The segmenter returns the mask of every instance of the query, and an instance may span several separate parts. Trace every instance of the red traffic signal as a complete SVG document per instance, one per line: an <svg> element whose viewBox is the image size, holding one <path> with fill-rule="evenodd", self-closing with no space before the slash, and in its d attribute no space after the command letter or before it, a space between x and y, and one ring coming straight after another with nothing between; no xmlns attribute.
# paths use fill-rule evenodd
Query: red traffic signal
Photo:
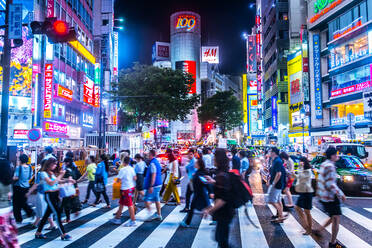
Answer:
<svg viewBox="0 0 372 248"><path fill-rule="evenodd" d="M205 130L207 131L211 131L212 127L213 129L213 124L211 123L206 123L205 126Z"/></svg>
<svg viewBox="0 0 372 248"><path fill-rule="evenodd" d="M64 22L66 21L59 20L58 21L56 17L51 17L53 18L46 18L44 22L33 21L30 25L33 34L45 34L47 35L50 42L55 43L63 43L65 42L77 40L76 33L75 29L69 27L68 23Z"/></svg>
<svg viewBox="0 0 372 248"><path fill-rule="evenodd" d="M56 34L62 35L66 35L68 33L69 29L69 27L67 23L63 21L59 20L58 20L53 23L53 28Z"/></svg>

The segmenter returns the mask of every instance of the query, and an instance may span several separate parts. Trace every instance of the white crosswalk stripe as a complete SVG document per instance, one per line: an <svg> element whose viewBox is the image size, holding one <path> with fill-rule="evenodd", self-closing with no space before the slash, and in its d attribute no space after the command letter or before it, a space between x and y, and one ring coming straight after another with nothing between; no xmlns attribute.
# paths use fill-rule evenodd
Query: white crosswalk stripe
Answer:
<svg viewBox="0 0 372 248"><path fill-rule="evenodd" d="M202 219L199 225L194 227L198 230L186 229L178 233L179 224L185 217L185 213L180 213L181 206L174 207L166 206L172 210L158 225L153 227L138 247L145 248L156 248L169 246L170 239L182 239L182 233L193 232L192 241L188 243L194 248L217 248L217 244L214 237L215 226L210 225L210 219ZM257 247L268 248L273 242L266 239L273 235L267 235L268 230L264 230L264 226L261 218L268 218L263 216L259 216L252 204L248 204L246 211L244 207L238 209L236 218L238 218L239 232L234 234L235 239L240 238L236 243L240 248ZM104 231L107 227L106 223L112 218L116 208L99 215L68 232L74 238L70 241L61 241L60 237L54 236L54 240L37 246L44 248L52 248L56 247L60 248L68 246L79 240L78 244L83 242L86 236L90 236L96 232ZM129 220L120 225L113 227L112 226L94 243L90 240L89 244L91 248L116 247L132 234L138 235L142 228L145 219L148 215L147 210L143 208L136 216L137 225L133 227L123 227ZM302 235L303 228L293 215L290 213L288 219L282 224L276 226L276 228L281 228L285 234L285 239L295 247L320 247L318 243L310 236L306 236ZM348 247L355 247L356 243L358 248L372 247L367 241L366 237L362 237L357 234L355 230L351 231L346 228L341 221L340 229L338 239L340 241ZM357 224L370 230L371 224L369 218L347 207L343 207L343 214ZM327 215L317 208L313 208L312 213L313 219L321 225L328 219ZM33 230L23 234L18 237L21 244L25 244L29 241L33 240L35 231ZM79 217L73 217L74 219L83 217L99 208L88 207L83 209ZM275 209L269 205L270 212L276 213ZM326 231L330 232L332 228L328 227ZM193 218L201 218L198 214Z"/></svg>
<svg viewBox="0 0 372 248"><path fill-rule="evenodd" d="M366 210L372 213L372 208L363 208Z"/></svg>
<svg viewBox="0 0 372 248"><path fill-rule="evenodd" d="M371 245L368 244L363 240L352 232L350 231L342 225L340 225L338 234L337 239L343 243L346 247L355 247L355 244L358 244L358 248L371 248ZM325 223L329 217L324 213L316 207L312 209L311 213L314 220L321 224L321 225ZM331 225L327 226L327 231L331 233Z"/></svg>
<svg viewBox="0 0 372 248"><path fill-rule="evenodd" d="M89 214L99 209L99 207L102 207L103 205L104 204L100 204L96 206L98 207L88 207L83 209L78 216L77 216L73 214L71 216L71 221L73 221L84 216ZM36 230L32 230L32 231L27 232L20 235L18 237L19 244L21 245L33 239L34 239L35 234ZM57 224L56 221L55 224Z"/></svg>

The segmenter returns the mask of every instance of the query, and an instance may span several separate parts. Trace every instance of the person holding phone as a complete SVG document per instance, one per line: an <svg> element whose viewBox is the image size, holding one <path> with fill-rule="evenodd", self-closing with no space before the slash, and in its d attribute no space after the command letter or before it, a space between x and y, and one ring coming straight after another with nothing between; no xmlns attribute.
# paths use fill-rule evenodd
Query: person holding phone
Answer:
<svg viewBox="0 0 372 248"><path fill-rule="evenodd" d="M214 196L210 193L211 191L211 187L208 183L206 176L208 175L205 166L204 160L200 158L195 162L195 167L197 170L193 176L193 182L192 180L194 191L194 196L191 205L191 209L187 213L186 219L180 225L183 227L189 227L195 210L196 209L200 211L204 209L209 208L211 204L209 198Z"/></svg>

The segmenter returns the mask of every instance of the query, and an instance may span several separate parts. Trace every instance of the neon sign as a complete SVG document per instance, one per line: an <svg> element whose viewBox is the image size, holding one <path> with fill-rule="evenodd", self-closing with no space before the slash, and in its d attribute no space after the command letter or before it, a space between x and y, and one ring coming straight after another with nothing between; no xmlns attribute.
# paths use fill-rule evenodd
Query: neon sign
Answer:
<svg viewBox="0 0 372 248"><path fill-rule="evenodd" d="M338 96L352 93L360 91L367 88L371 87L372 85L371 81L367 81L362 83L361 83L347 87L339 89L332 91L331 92L331 97L334 97Z"/></svg>
<svg viewBox="0 0 372 248"><path fill-rule="evenodd" d="M314 13L318 13L310 19L310 23L314 23L316 21L325 14L327 13L333 9L340 4L344 0L317 0L314 4ZM330 5L330 6L327 5L331 4Z"/></svg>
<svg viewBox="0 0 372 248"><path fill-rule="evenodd" d="M355 20L350 24L346 27L340 30L335 31L333 34L333 39L336 39L354 30L362 25L362 21L360 16L359 18Z"/></svg>
<svg viewBox="0 0 372 248"><path fill-rule="evenodd" d="M53 65L51 64L46 64L45 67L45 83L44 102L44 118L51 118L52 116L52 92L53 72Z"/></svg>
<svg viewBox="0 0 372 248"><path fill-rule="evenodd" d="M94 82L87 77L86 78L86 82L84 83L83 90L83 101L88 104L94 106L95 102L94 101Z"/></svg>
<svg viewBox="0 0 372 248"><path fill-rule="evenodd" d="M179 16L177 20L176 30L177 29L181 29L186 28L187 31L191 31L195 27L196 23L196 19L195 16Z"/></svg>
<svg viewBox="0 0 372 248"><path fill-rule="evenodd" d="M44 130L47 132L59 133L63 134L67 134L68 130L68 126L65 124L58 123L47 121L45 122L44 123Z"/></svg>
<svg viewBox="0 0 372 248"><path fill-rule="evenodd" d="M61 97L69 101L72 101L73 93L74 92L60 85L57 85L57 96Z"/></svg>

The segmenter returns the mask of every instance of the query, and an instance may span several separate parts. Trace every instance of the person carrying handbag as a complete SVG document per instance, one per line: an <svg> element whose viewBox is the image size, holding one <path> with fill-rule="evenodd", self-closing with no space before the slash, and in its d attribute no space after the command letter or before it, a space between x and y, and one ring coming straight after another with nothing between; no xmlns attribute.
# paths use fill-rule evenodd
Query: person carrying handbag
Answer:
<svg viewBox="0 0 372 248"><path fill-rule="evenodd" d="M109 197L107 196L106 187L107 184L109 167L107 155L103 154L100 157L101 161L97 166L95 174L95 179L94 190L96 194L96 201L91 206L95 206L99 203L101 194L103 195L107 205L106 208L111 208Z"/></svg>
<svg viewBox="0 0 372 248"><path fill-rule="evenodd" d="M163 201L167 204L170 198L171 194L173 194L175 200L177 205L180 205L180 199L178 190L177 186L180 182L179 177L179 173L178 162L173 153L172 150L168 150L169 167L168 176L166 182L168 182L166 186L165 192L163 196Z"/></svg>
<svg viewBox="0 0 372 248"><path fill-rule="evenodd" d="M29 158L26 154L22 154L19 158L21 165L17 166L15 169L13 180L14 180L13 187L13 211L15 219L18 224L22 223L23 218L22 217L21 210L23 209L26 213L28 217L33 217L36 215L32 209L28 204L26 195L30 187L29 181L32 176L32 168L28 164Z"/></svg>

